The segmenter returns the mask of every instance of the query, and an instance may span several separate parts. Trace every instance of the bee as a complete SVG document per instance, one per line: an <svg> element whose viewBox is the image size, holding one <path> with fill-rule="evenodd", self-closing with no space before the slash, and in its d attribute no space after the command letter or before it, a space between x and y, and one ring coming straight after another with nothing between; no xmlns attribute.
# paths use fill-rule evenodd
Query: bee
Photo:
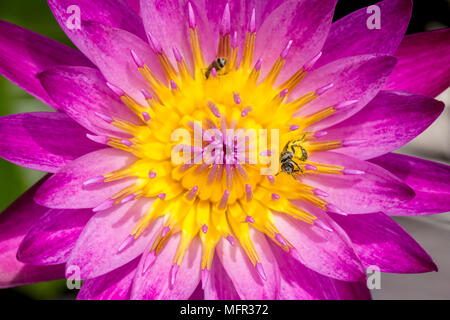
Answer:
<svg viewBox="0 0 450 320"><path fill-rule="evenodd" d="M302 162L307 160L308 154L305 148L299 143L304 140L304 136L300 139L288 141L284 147L282 152L280 154L281 171L291 175L298 172L304 172L300 166L294 159Z"/></svg>
<svg viewBox="0 0 450 320"><path fill-rule="evenodd" d="M227 64L227 60L224 58L217 58L210 64L206 70L205 75L207 79L208 79L213 68L218 72L223 69L226 65Z"/></svg>

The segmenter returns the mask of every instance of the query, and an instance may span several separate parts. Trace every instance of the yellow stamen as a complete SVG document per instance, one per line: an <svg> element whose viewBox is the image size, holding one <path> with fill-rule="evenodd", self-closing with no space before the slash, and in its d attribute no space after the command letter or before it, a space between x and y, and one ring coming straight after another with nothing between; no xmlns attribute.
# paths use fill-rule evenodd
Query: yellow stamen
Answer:
<svg viewBox="0 0 450 320"><path fill-rule="evenodd" d="M237 240L261 275L261 261L252 241L250 229L255 229L265 234L288 253L292 245L277 228L273 216L273 212L283 213L307 224L313 224L317 217L295 205L295 201L301 200L326 211L328 203L315 188L302 182L303 175L316 174L343 174L343 167L312 162L295 154L293 158L299 169L296 174L291 176L285 172L270 178L261 176L261 170L268 166L262 161L269 159L270 155L261 155L259 151L272 150L278 160L283 148L289 141L298 140L307 155L342 147L341 141L316 141L315 132L307 131L310 126L334 114L336 109L329 107L308 116L295 117L295 113L319 96L315 91L291 99L292 93L306 75L306 71L302 68L280 86L274 86L283 67L291 41L285 48L273 65L265 79L260 80L261 59L252 67L256 35L253 24L247 33L241 62L238 67L238 48L235 35L231 36L228 31L220 35L217 56L228 60L225 68L214 77L206 77L205 70L212 61L205 62L198 33L190 4L190 20L189 36L194 65L191 71L179 52L175 48L176 69L172 64L164 51L160 50L156 53L166 79L160 79L144 64L138 63L140 72L149 86L142 91L148 105L143 105L127 94L121 94L121 101L140 118L141 123L133 123L117 118L105 118L107 122L126 133L130 138L108 137L107 145L133 154L138 159L132 165L103 175L105 183L126 179L130 179L129 185L112 196L115 206L137 199L148 198L152 205L130 233L136 240L157 218L163 220L163 225L149 249L157 255L170 237L180 231L181 235L173 262L175 266L180 266L193 240L198 236L202 243L202 269L210 270L217 243L226 239L232 243ZM243 130L279 130L279 145L269 147L275 138L268 134L266 149L255 152L251 146L262 147L258 137L245 137L229 134L226 129ZM220 133L215 141L219 146L214 156L222 162L210 162L188 163L204 155L213 142L202 140L198 145L194 145L194 132L200 131L203 137L212 129ZM173 147L185 144L190 152L185 163L175 163L172 157ZM188 140L180 142L171 135L178 129L183 129L191 135ZM234 159L234 154L238 148L248 153L238 161ZM247 163L256 152L256 163ZM236 162L228 163L229 158Z"/></svg>

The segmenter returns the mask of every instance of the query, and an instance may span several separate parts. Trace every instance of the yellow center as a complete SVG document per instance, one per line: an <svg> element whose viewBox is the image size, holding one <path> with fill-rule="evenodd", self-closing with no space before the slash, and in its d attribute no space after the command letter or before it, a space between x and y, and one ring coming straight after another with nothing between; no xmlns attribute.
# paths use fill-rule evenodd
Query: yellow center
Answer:
<svg viewBox="0 0 450 320"><path fill-rule="evenodd" d="M132 153L139 159L130 166L117 171L104 174L105 182L131 177L137 178L134 183L112 197L115 204L142 198L148 198L154 201L150 209L130 233L134 239L140 236L152 221L160 217L165 221L163 227L150 250L156 257L170 236L181 231L181 238L173 265L180 265L192 240L199 235L203 244L202 269L210 269L216 245L222 236L233 244L236 238L264 279L259 258L249 234L249 228L253 227L264 233L287 252L293 249L292 245L283 237L274 224L272 211L280 212L310 224L314 223L315 217L294 205L291 200L302 200L327 211L328 203L317 195L316 189L301 182L301 175L306 173L343 174L344 168L311 162L306 159L293 159L301 170L292 176L277 167L278 175L261 175L261 169L267 166L267 156L258 143L257 163L236 162L232 164L174 163L171 158L172 149L180 142L173 140L173 132L182 127L193 134L196 123L201 123L202 130L216 128L222 131L229 128L279 130L279 142L272 151L279 159L281 149L291 141L298 140L307 156L315 152L341 147L340 141L314 142L316 133L306 130L310 125L331 115L337 110L332 106L304 118L296 117L295 113L321 93L317 90L289 102L289 93L301 82L308 70L304 66L282 85L274 85L285 62L285 54L281 54L266 77L260 80L260 60L253 65L255 32L248 31L241 60L238 62L238 51L229 32L220 36L217 58L225 59L225 66L216 70L211 62L204 62L196 26L190 28L190 38L194 64L191 71L180 55L176 54L177 67L173 66L163 50L157 50L158 58L166 76L166 81L158 80L149 68L135 56L139 69L151 89L152 94L145 94L148 105L141 105L124 92L121 96L122 101L143 121L140 126L116 118L110 123L133 136L129 141L110 137L107 145Z"/></svg>

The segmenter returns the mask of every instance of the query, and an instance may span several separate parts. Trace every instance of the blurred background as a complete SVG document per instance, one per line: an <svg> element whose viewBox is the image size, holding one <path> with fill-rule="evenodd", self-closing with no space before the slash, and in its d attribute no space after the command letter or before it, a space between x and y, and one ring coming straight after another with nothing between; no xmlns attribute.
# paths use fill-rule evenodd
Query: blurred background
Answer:
<svg viewBox="0 0 450 320"><path fill-rule="evenodd" d="M439 268L439 272L409 275L391 274L383 274L381 280L381 289L372 291L374 299L450 299L450 215L448 213L432 216L395 218L424 248L432 256ZM58 25L44 0L35 1L25 0L6 1L2 0L0 4L0 19L11 22L71 46L73 46ZM446 103L446 108L443 115L425 132L397 152L450 164L450 88L436 98ZM44 175L39 172L19 167L0 158L0 212ZM414 0L413 15L407 33L413 33L450 27L450 0ZM51 110L21 89L0 76L0 116L33 111L46 111ZM60 280L4 290L0 290L0 299L75 299L77 290L68 291L64 280ZM375 1L355 0L339 0L334 20L358 9L375 3Z"/></svg>

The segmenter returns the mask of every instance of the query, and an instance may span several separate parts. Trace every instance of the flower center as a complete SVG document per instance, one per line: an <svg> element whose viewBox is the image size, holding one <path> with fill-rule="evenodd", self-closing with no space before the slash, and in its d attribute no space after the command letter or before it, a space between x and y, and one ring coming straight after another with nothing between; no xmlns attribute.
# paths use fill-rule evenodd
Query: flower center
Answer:
<svg viewBox="0 0 450 320"><path fill-rule="evenodd" d="M87 181L86 184L113 181L133 176L136 182L110 198L94 210L98 211L141 198L148 198L154 204L141 219L119 250L123 249L143 232L155 219L163 218L163 224L147 255L147 265L151 265L171 234L181 231L181 239L174 260L172 283L192 240L199 234L203 245L202 268L206 273L210 269L216 245L222 236L233 245L237 239L264 280L265 274L249 234L249 228L253 227L264 233L286 251L295 254L295 248L280 234L273 222L272 211L281 212L308 223L321 223L314 216L294 205L292 200L302 200L325 210L340 211L325 200L326 193L301 182L301 175L309 173L328 174L359 174L340 167L311 162L307 159L311 153L338 148L353 142L332 141L320 142L315 140L327 133L308 131L308 127L355 102L343 102L305 117L295 116L298 110L331 88L332 84L325 86L296 99L291 99L290 94L320 57L320 53L282 84L276 84L292 42L289 41L267 75L261 79L261 58L253 64L253 54L256 35L254 10L247 30L242 57L238 59L237 32L231 33L229 6L225 6L216 60L206 62L203 56L194 14L190 3L188 8L190 44L194 60L192 71L177 48L173 50L176 66L172 65L167 55L153 36L149 34L149 42L157 56L166 77L165 81L158 79L132 50L131 55L150 88L141 90L148 104L143 106L115 85L108 84L121 98L125 104L143 121L138 125L104 115L98 115L107 122L129 134L133 138L125 139L109 137L104 140L109 146L135 154L138 160L130 166Z"/></svg>

